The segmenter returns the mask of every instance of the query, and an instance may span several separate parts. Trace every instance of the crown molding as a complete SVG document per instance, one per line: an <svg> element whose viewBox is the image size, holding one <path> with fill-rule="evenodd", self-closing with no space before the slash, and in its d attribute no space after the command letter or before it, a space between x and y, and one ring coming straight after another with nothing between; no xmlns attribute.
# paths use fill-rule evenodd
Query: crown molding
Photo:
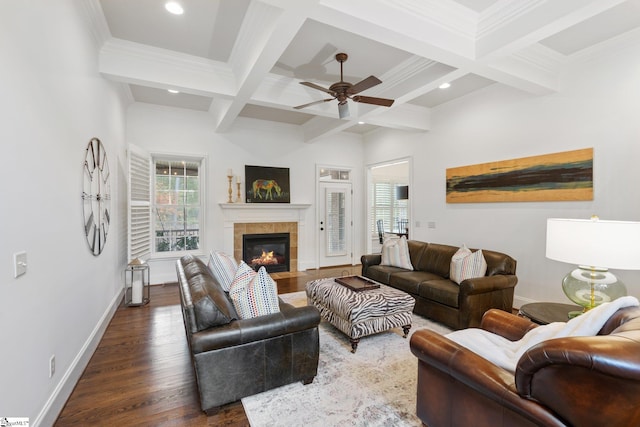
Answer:
<svg viewBox="0 0 640 427"><path fill-rule="evenodd" d="M567 62L572 63L586 62L594 59L601 60L605 56L627 48L633 46L640 44L640 27L597 44L581 50L572 54L567 57Z"/></svg>
<svg viewBox="0 0 640 427"><path fill-rule="evenodd" d="M226 63L205 58L138 43L112 37L104 43L100 53L109 53L129 56L151 61L152 62L183 68L190 71L207 72L211 72L228 77L233 75L231 69Z"/></svg>
<svg viewBox="0 0 640 427"><path fill-rule="evenodd" d="M243 21L231 53L229 60L231 67L236 73L240 73L240 68L247 63L247 56L254 57L248 53L258 50L258 52L262 51L269 38L264 35L272 33L278 17L282 13L277 8L261 2L251 2Z"/></svg>
<svg viewBox="0 0 640 427"><path fill-rule="evenodd" d="M405 11L409 11L414 15L425 21L428 21L462 37L472 40L476 39L478 19L479 14L453 1L435 0L389 0L388 4L398 9Z"/></svg>
<svg viewBox="0 0 640 427"><path fill-rule="evenodd" d="M98 49L104 45L104 43L112 37L101 6L99 0L75 0L82 10L89 29L92 35Z"/></svg>
<svg viewBox="0 0 640 427"><path fill-rule="evenodd" d="M382 75L383 82L378 89L379 90L370 93L383 92L388 89L395 87L416 76L428 69L438 64L438 62L425 58L417 56L412 56L412 57L404 61Z"/></svg>
<svg viewBox="0 0 640 427"><path fill-rule="evenodd" d="M494 32L499 30L513 21L525 15L546 2L546 0L533 0L509 1L504 0L495 4L480 15L480 18L478 23L477 38L480 39Z"/></svg>
<svg viewBox="0 0 640 427"><path fill-rule="evenodd" d="M111 38L104 45L100 51L99 68L101 74L110 78L128 83L144 84L159 88L175 88L187 93L206 96L235 96L235 77L230 68L226 63L119 39Z"/></svg>
<svg viewBox="0 0 640 427"><path fill-rule="evenodd" d="M519 61L546 73L557 74L567 62L567 57L552 49L538 43L521 50L511 55L512 59Z"/></svg>

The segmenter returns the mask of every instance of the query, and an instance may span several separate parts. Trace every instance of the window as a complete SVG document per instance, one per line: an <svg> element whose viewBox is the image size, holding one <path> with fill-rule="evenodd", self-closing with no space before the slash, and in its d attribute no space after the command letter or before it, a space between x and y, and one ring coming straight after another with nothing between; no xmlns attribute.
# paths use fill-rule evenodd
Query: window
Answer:
<svg viewBox="0 0 640 427"><path fill-rule="evenodd" d="M400 185L406 185L406 181L398 181L390 179L383 179L378 181L373 182L373 200L371 216L372 221L370 228L372 235L377 235L377 228L376 224L378 220L382 219L384 224L384 230L391 232L400 231L397 224L400 219L405 219L408 217L407 206L407 200L396 200L396 187Z"/></svg>
<svg viewBox="0 0 640 427"><path fill-rule="evenodd" d="M139 147L130 144L128 152L129 180L128 185L129 220L128 225L128 259L149 259L153 254L174 256L176 252L183 251L198 250L201 244L200 238L203 234L205 157L180 157L172 155L152 155Z"/></svg>
<svg viewBox="0 0 640 427"><path fill-rule="evenodd" d="M378 239L377 221L382 220L384 224L384 231L393 233L400 232L405 232L405 230L400 228L399 220L408 221L409 208L408 200L402 199L398 199L399 195L397 192L398 187L408 185L410 170L410 164L408 160L399 160L389 163L376 165L370 167L370 178L368 183L369 189L369 201L370 207L369 218L370 220L369 229L372 241ZM408 227L406 221L403 228Z"/></svg>
<svg viewBox="0 0 640 427"><path fill-rule="evenodd" d="M319 170L319 181L350 181L350 170L343 169L329 168L324 168L324 167Z"/></svg>
<svg viewBox="0 0 640 427"><path fill-rule="evenodd" d="M153 207L154 217L154 252L160 253L165 252L186 251L199 249L200 245L201 215L202 210L201 201L201 183L200 162L185 159L155 158L153 164L155 173L154 178L154 203Z"/></svg>

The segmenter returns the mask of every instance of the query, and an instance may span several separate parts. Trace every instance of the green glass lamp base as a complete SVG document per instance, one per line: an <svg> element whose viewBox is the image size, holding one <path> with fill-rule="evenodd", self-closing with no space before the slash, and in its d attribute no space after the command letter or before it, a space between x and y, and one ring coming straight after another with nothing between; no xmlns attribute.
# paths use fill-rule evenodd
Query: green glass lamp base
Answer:
<svg viewBox="0 0 640 427"><path fill-rule="evenodd" d="M566 296L577 305L584 307L584 311L573 311L569 313L569 319L573 318L603 303L609 302L628 294L625 285L614 275L606 269L593 267L580 266L567 274L563 280L562 284L563 290Z"/></svg>

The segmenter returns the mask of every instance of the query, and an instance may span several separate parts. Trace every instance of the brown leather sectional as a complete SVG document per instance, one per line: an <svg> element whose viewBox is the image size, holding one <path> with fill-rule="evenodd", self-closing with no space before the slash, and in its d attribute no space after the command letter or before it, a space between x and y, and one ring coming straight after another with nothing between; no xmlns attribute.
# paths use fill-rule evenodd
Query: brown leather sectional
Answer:
<svg viewBox="0 0 640 427"><path fill-rule="evenodd" d="M362 275L406 292L415 298L416 302L414 312L423 316L442 323L454 329L460 329L479 326L484 313L491 308L495 308L511 312L513 305L514 288L517 284L516 269L516 260L503 253L483 249L484 257L488 265L486 275L482 277L464 280L459 285L449 279L451 258L459 248L454 246L409 240L408 245L410 258L414 271L391 266L381 265L381 254L368 254L361 257Z"/></svg>

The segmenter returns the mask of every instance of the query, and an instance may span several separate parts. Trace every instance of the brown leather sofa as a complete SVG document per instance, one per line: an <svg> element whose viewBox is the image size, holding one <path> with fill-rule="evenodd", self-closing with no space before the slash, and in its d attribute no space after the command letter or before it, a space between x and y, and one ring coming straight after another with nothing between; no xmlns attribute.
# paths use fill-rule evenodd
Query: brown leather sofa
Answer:
<svg viewBox="0 0 640 427"><path fill-rule="evenodd" d="M417 415L428 427L473 426L509 427L528 426L567 426L592 427L640 426L640 307L629 307L618 310L601 329L597 337L570 337L547 340L529 349L519 360L515 374L505 370L441 335L426 329L416 331L409 342L411 350L418 360ZM483 318L481 328L515 341L537 325L525 318L497 310L491 310Z"/></svg>
<svg viewBox="0 0 640 427"><path fill-rule="evenodd" d="M319 338L318 325L320 321L319 311L313 306L295 307L279 300L280 312L248 319L239 319L231 300L201 260L188 254L176 262L184 324L200 397L201 409L209 414L217 412L220 406L263 391L298 381L308 384L312 382L317 372L319 353Z"/></svg>
<svg viewBox="0 0 640 427"><path fill-rule="evenodd" d="M513 305L514 288L517 284L516 269L516 260L503 253L483 249L483 254L488 266L486 276L462 281L459 285L449 279L449 275L451 259L459 248L453 246L409 240L408 245L413 271L391 266L381 266L381 253L361 256L362 275L369 278L409 293L416 301L414 312L455 329L461 329L479 326L484 313L491 308L495 308L511 312Z"/></svg>

